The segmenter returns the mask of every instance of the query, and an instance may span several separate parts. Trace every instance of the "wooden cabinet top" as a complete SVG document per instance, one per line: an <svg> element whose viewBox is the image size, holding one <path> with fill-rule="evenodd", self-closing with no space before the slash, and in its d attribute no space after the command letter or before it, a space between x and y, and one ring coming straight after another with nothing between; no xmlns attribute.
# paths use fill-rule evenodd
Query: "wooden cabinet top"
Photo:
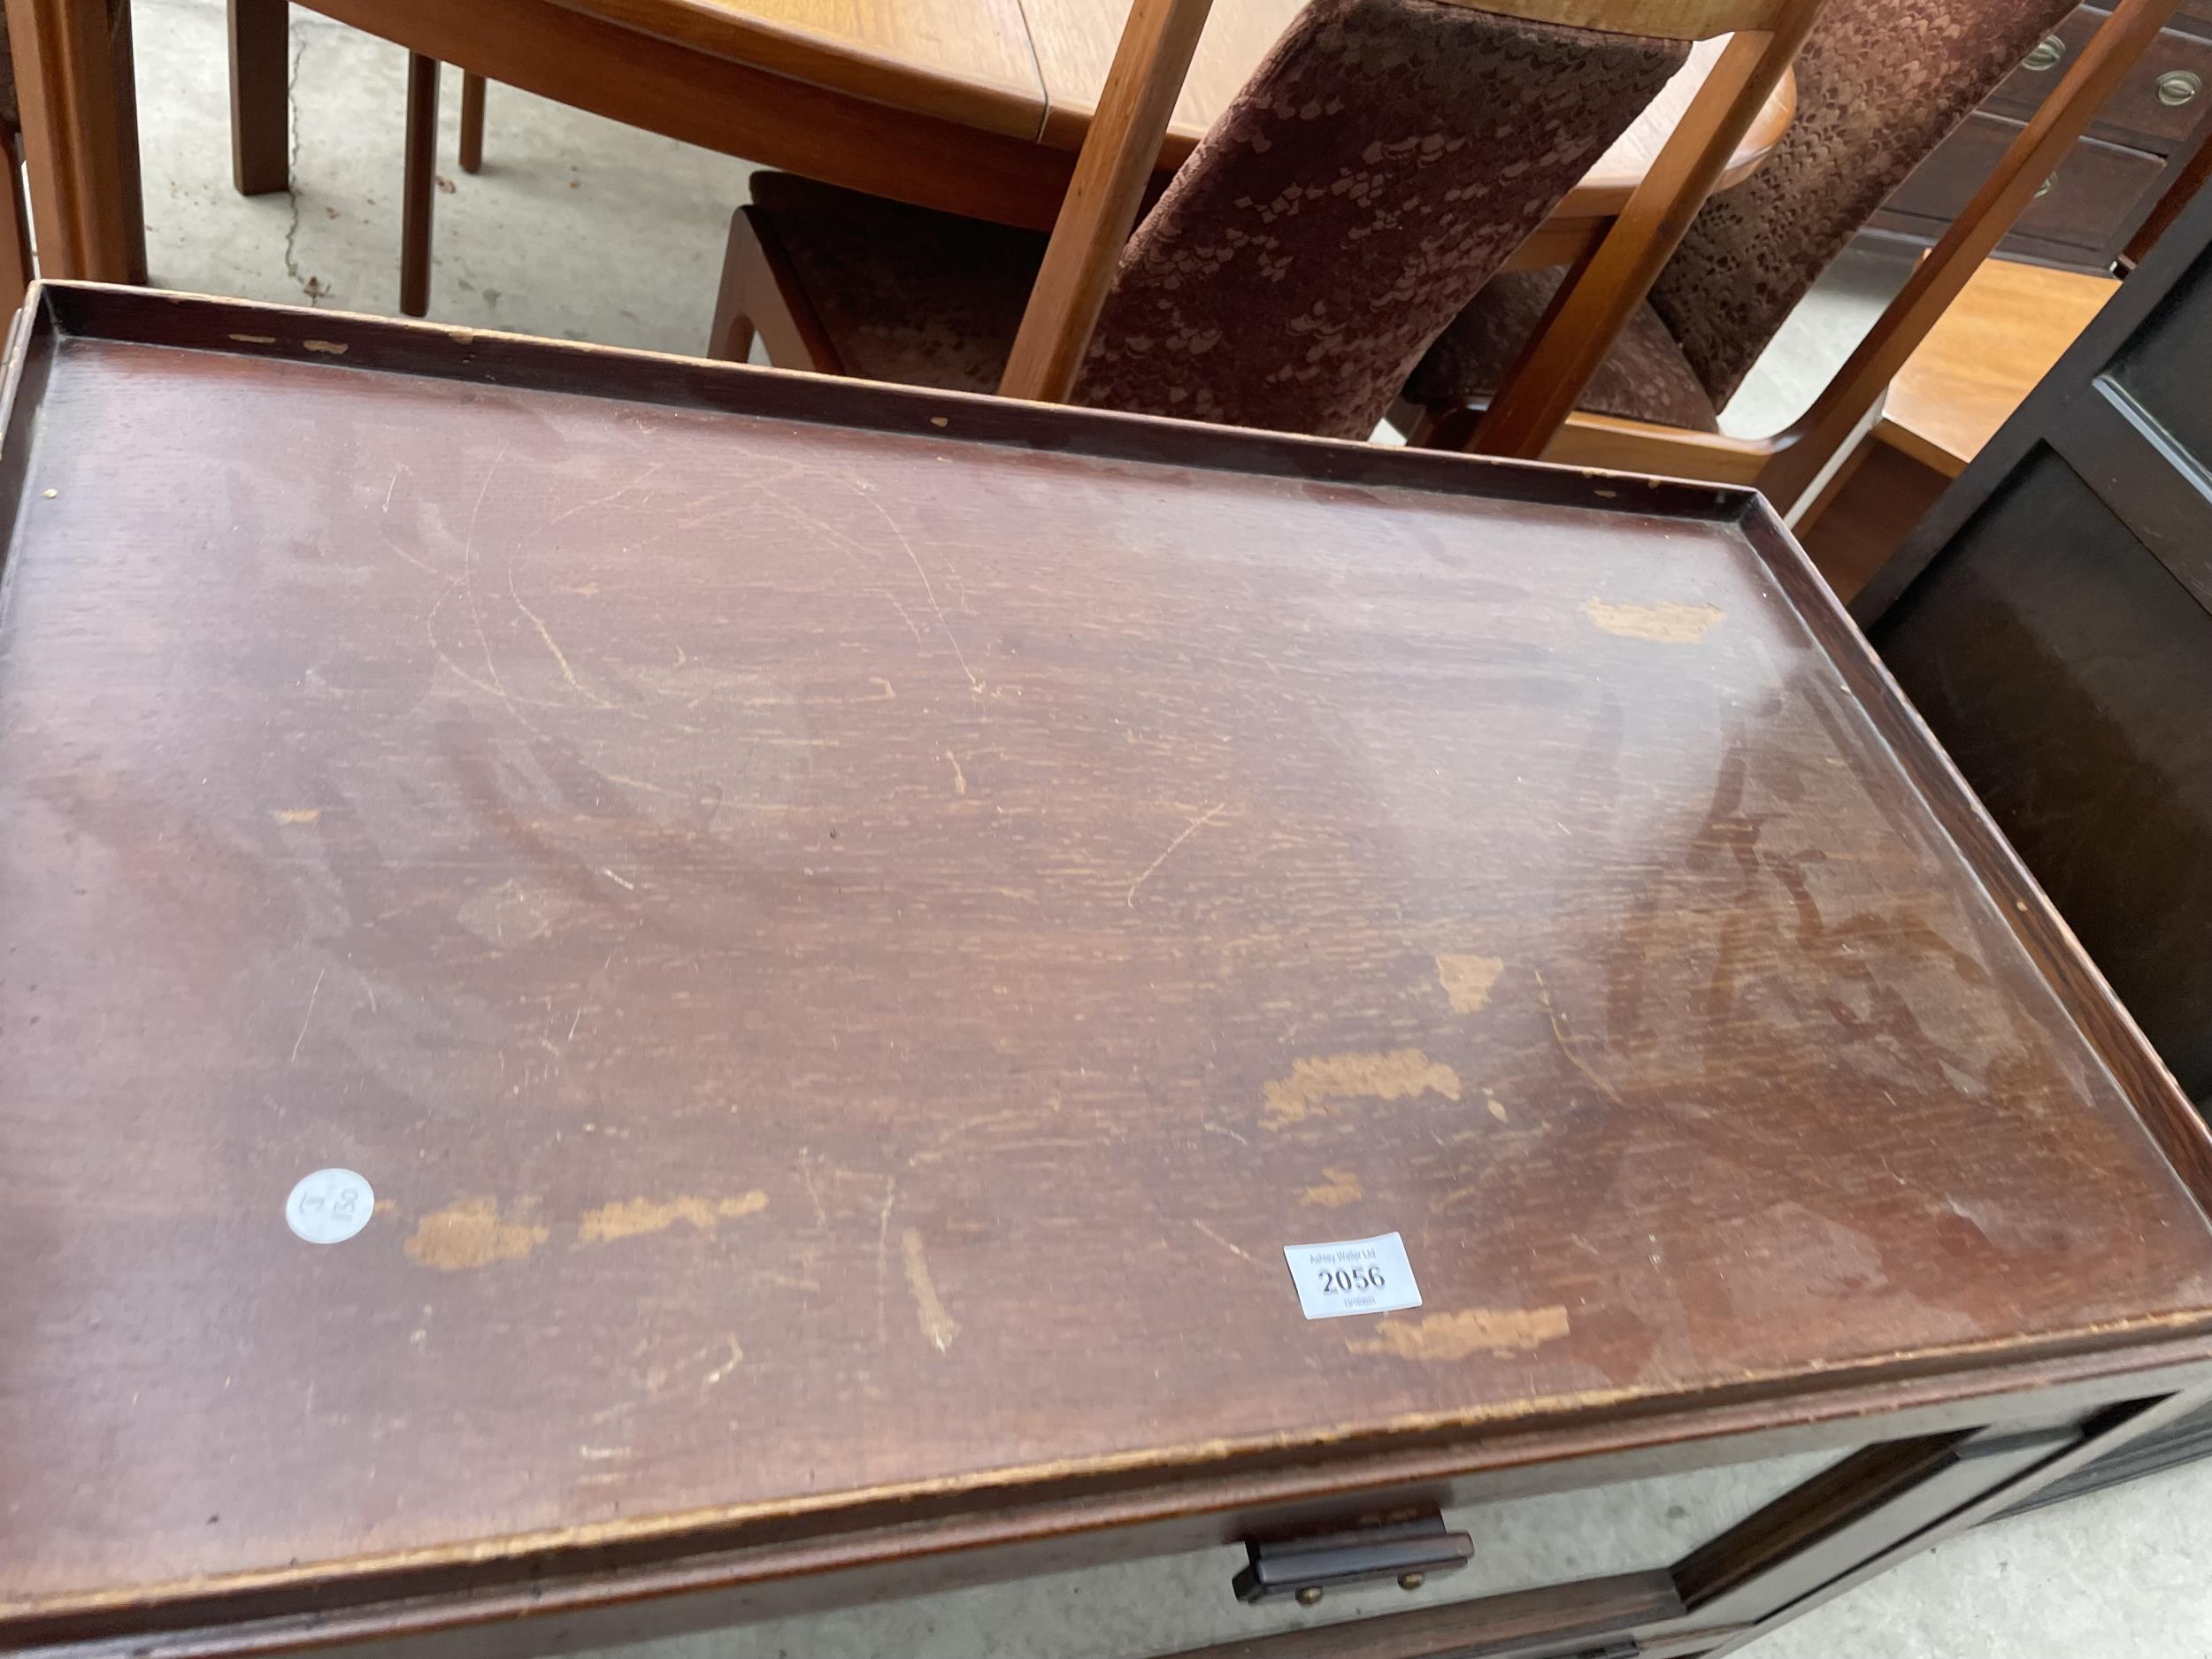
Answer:
<svg viewBox="0 0 2212 1659"><path fill-rule="evenodd" d="M2122 1370L2212 1329L2212 1236L2184 1178L2203 1184L2204 1136L1766 510L1745 495L957 398L244 304L49 287L19 332L0 472L11 517L0 635L0 1639L132 1610L441 1573L495 1582L569 1559L646 1560L717 1539L821 1539L887 1513L954 1515L979 1538L1041 1494L1217 1486L1294 1464L1325 1485L1412 1447L1463 1463L1601 1431L1616 1444L2001 1387L2059 1364ZM1284 1246L1401 1233L1423 1301L1388 1317L1302 1318ZM286 1224L293 1184L326 1167L365 1177L375 1211L357 1237L311 1244Z"/></svg>

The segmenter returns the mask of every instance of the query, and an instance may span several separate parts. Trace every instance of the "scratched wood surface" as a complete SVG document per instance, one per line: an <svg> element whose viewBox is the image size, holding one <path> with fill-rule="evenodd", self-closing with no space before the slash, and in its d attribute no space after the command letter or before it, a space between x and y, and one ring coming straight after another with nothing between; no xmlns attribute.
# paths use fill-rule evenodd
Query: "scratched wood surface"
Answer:
<svg viewBox="0 0 2212 1659"><path fill-rule="evenodd" d="M1861 700L1742 526L1709 518L1715 496L1519 470L570 351L259 308L146 300L158 326L237 344L216 352L52 334L13 404L4 454L12 502L0 648L0 1624L358 1567L610 1544L926 1491L988 1511L1029 1484L1118 1469L1193 1474L1286 1448L1323 1461L1381 1444L1801 1392L1836 1375L1940 1375L2206 1328L2212 1235L2123 1091L1892 752L1899 728ZM1302 1320L1281 1247L1402 1232L1424 1305L1392 1317ZM474 375L495 359L710 388L761 416L361 370L438 348ZM281 1216L294 1181L329 1165L369 1178L376 1214L349 1242L303 1243ZM1281 477L1286 455L1318 472L1452 480L1450 490ZM835 424L857 409L907 411L908 432ZM1155 434L1208 465L1126 459Z"/></svg>

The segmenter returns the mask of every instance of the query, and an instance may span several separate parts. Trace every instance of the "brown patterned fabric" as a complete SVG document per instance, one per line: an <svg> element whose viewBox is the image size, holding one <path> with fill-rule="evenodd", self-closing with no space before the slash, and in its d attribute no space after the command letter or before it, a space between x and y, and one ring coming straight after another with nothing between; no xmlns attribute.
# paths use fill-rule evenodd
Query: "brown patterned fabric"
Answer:
<svg viewBox="0 0 2212 1659"><path fill-rule="evenodd" d="M1522 343L1540 320L1564 278L1563 270L1502 273L1490 282L1425 356L1405 388L1408 398L1431 407L1480 403L1495 394ZM1633 313L1619 342L1589 381L1578 403L1585 411L1708 432L1718 431L1716 408L1665 325L1647 304Z"/></svg>
<svg viewBox="0 0 2212 1659"><path fill-rule="evenodd" d="M1045 248L1045 235L922 209L786 174L763 172L751 179L752 201L787 256L847 374L948 390L995 392Z"/></svg>
<svg viewBox="0 0 2212 1659"><path fill-rule="evenodd" d="M1718 404L1724 405L1800 299L1906 178L2074 7L2070 0L1831 0L1795 65L1798 95L1797 119L1777 151L1751 180L1708 203L1652 291L1650 302Z"/></svg>
<svg viewBox="0 0 2212 1659"><path fill-rule="evenodd" d="M1753 178L1709 201L1652 289L1648 307L1716 407L1724 407L1792 310L1896 188L2073 7L2070 0L1831 0L1796 62L1797 115L1783 142ZM1417 370L1408 393L1430 404L1479 402L1494 388L1528 325L1512 326L1525 307L1518 295L1484 293ZM1630 339L1622 349L1644 360L1606 377L1616 396L1592 410L1679 425L1664 400L1640 408L1618 406L1621 388L1647 381L1650 340Z"/></svg>
<svg viewBox="0 0 2212 1659"><path fill-rule="evenodd" d="M1344 437L1368 436L1431 341L1663 86L1687 54L1684 44L1503 19L1438 0L1311 0L1130 240L1075 394L1078 403ZM1037 259L1000 230L913 210L852 209L846 194L767 174L754 189L851 372L945 385L994 386L1021 307Z"/></svg>
<svg viewBox="0 0 2212 1659"><path fill-rule="evenodd" d="M1185 166L1126 248L1076 396L1087 403L1346 437L1368 436L1431 342L1664 85L1686 56L1684 44L1522 22L1431 0L1312 0Z"/></svg>

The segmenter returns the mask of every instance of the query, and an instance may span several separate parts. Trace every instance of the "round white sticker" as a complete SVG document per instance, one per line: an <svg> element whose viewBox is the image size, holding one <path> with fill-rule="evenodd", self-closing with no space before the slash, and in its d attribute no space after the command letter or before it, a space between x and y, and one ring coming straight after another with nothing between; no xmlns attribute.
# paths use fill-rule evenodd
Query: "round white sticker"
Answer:
<svg viewBox="0 0 2212 1659"><path fill-rule="evenodd" d="M367 1179L348 1169L332 1168L318 1171L302 1179L292 1189L285 1207L286 1221L298 1238L322 1245L347 1240L361 1232L372 1216L376 1200Z"/></svg>

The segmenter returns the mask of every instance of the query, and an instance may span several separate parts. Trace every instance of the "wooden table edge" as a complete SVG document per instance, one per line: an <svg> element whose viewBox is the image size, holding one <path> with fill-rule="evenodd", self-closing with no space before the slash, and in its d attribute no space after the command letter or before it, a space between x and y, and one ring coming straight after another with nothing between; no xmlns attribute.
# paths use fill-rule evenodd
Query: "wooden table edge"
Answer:
<svg viewBox="0 0 2212 1659"><path fill-rule="evenodd" d="M969 77L925 68L800 25L743 12L707 0L547 0L549 4L624 29L775 74L911 113L956 121L985 132L1035 140L1047 117L1048 96L1029 39L1022 40L1032 73L1026 83Z"/></svg>
<svg viewBox="0 0 2212 1659"><path fill-rule="evenodd" d="M1950 1365L1898 1378L1893 1356L1814 1378L1813 1386L1786 1397L1755 1383L1592 1420L1587 1407L1522 1419L1474 1440L1435 1425L1327 1459L1302 1447L1271 1447L1235 1465L1146 1480L1139 1477L1165 1453L1124 1471L1107 1458L1036 1465L939 1482L818 1494L808 1502L749 1504L89 1593L70 1593L0 1602L0 1651L15 1653L128 1637L139 1655L157 1632L186 1639L160 1659L247 1653L442 1630L879 1567L919 1557L980 1555L1068 1537L1249 1510L1362 1503L1378 1491L1434 1490L1457 1479L1669 1453L1686 1444L1743 1439L1749 1457L1866 1445L1864 1418L1880 1417L1883 1441L1986 1425L1994 1398L2032 1394L2044 1416L2212 1383L2212 1313L2149 1340L2097 1348L2074 1348L1966 1366L1992 1345L1964 1348ZM992 1494L1004 1500L985 1509L972 1500Z"/></svg>

